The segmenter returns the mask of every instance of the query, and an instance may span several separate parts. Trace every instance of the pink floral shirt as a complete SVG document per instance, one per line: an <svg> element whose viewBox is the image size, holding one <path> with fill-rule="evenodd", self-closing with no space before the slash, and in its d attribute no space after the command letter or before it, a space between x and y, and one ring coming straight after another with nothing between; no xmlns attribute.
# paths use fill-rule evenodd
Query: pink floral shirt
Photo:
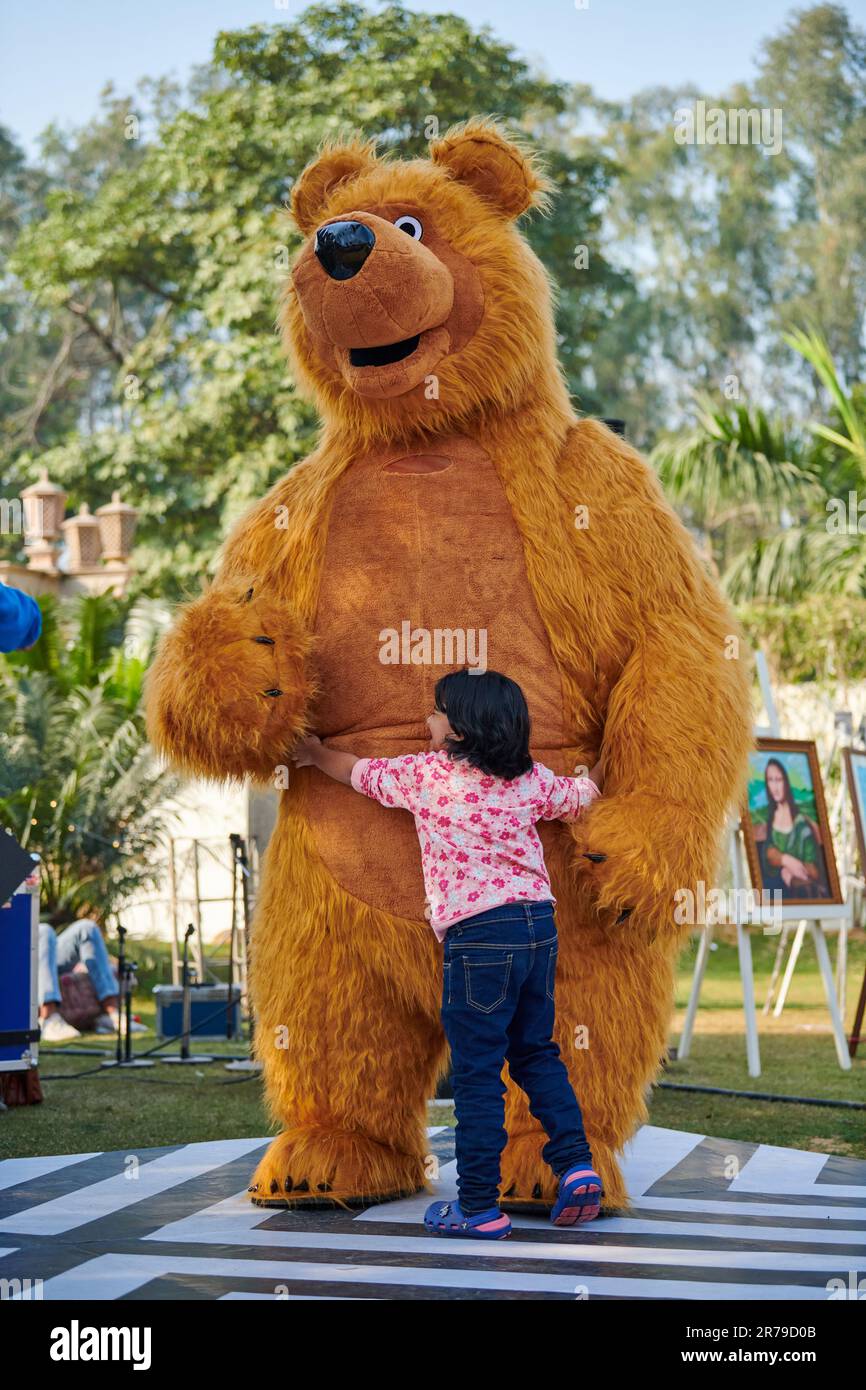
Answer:
<svg viewBox="0 0 866 1390"><path fill-rule="evenodd" d="M387 807L403 808L413 814L420 843L423 874L431 924L440 942L450 924L508 902L554 900L536 827L537 820L574 820L600 793L591 779L559 776L538 762L529 772L509 781L486 774L441 750L392 758L361 758L353 765L351 786Z"/></svg>

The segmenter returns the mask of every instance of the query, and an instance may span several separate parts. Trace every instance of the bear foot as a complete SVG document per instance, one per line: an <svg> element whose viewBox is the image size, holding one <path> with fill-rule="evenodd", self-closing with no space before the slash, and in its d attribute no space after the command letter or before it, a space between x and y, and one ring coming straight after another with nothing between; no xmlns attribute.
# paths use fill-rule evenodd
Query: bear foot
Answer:
<svg viewBox="0 0 866 1390"><path fill-rule="evenodd" d="M338 1130L319 1125L294 1127L277 1136L258 1165L249 1189L250 1199L257 1206L277 1208L309 1208L362 1207L412 1195L425 1187L424 1156L403 1153L379 1143L361 1133Z"/></svg>
<svg viewBox="0 0 866 1390"><path fill-rule="evenodd" d="M557 1179L541 1156L548 1137L540 1130L532 1130L509 1139L502 1157L502 1173L500 1206L502 1210L526 1213L550 1211L556 1199L558 1186ZM629 1199L619 1163L613 1150L597 1141L592 1145L593 1163L603 1182L601 1213L611 1215L629 1208Z"/></svg>

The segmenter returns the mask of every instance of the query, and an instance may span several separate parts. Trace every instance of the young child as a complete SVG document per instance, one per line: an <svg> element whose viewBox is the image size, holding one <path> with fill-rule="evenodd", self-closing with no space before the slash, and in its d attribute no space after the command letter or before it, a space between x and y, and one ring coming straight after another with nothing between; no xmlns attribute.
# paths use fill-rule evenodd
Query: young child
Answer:
<svg viewBox="0 0 866 1390"><path fill-rule="evenodd" d="M594 1219L599 1210L603 1184L594 1169L580 1109L556 1043L552 1040L557 942L553 898L536 825L539 820L573 820L599 793L598 763L587 778L559 777L529 756L529 712L520 686L501 674L461 671L443 677L435 686L435 710L426 720L431 736L430 752L392 758L362 758L325 747L316 736L302 740L293 757L299 766L311 765L385 805L411 811L418 831L430 923L444 947L443 1026L451 1050L459 1201L431 1203L424 1218L428 1232L448 1236L499 1239L511 1234L511 1220L497 1208L501 1154L506 1140L502 1067L507 1059L511 1077L527 1094L531 1112L549 1136L542 1155L559 1179L558 1197L550 1218L557 1227Z"/></svg>

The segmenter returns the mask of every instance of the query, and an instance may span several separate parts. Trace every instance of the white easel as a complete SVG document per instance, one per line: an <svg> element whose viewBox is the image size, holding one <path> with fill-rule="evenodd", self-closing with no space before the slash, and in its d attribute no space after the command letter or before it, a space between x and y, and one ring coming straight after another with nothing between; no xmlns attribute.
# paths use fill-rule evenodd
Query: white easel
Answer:
<svg viewBox="0 0 866 1390"><path fill-rule="evenodd" d="M780 912L768 907L749 913L747 921L743 910L750 881L745 861L742 833L737 817L729 825L729 853L733 884L734 915L719 920L719 925L728 923L736 926L745 1023L748 1073L756 1077L761 1075L750 930L776 925L781 918L785 935L788 923L798 922L797 930L780 997L783 1003L806 930L811 933L823 982L839 1065L844 1070L851 1070L851 1063L824 930L827 922L840 931L840 946L852 923L852 901L839 905L815 905L782 907ZM689 1055L700 994L716 923L702 927L686 1016L677 1049L677 1059L684 1059ZM758 651L755 659L768 725L755 728L756 736L781 737L779 721L764 655ZM776 960L784 946L784 935ZM782 1008L777 1004L777 1017Z"/></svg>

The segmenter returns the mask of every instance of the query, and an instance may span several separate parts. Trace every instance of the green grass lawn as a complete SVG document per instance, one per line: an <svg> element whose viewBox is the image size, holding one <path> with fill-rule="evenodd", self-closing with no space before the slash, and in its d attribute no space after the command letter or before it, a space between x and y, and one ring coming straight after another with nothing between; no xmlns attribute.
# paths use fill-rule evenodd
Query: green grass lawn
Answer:
<svg viewBox="0 0 866 1390"><path fill-rule="evenodd" d="M98 1066L100 1058L68 1055L64 1046L41 1047L40 1073L45 1099L42 1105L14 1108L0 1115L0 1157L140 1148L217 1138L266 1135L269 1131L258 1075L239 1081L220 1065L82 1074ZM782 1019L759 1018L762 1076L750 1078L746 1066L737 954L732 937L721 938L709 961L690 1059L668 1062L661 1081L827 1099L866 1101L866 1043L847 1074L838 1067L812 944L805 944ZM673 1091L657 1087L651 1096L650 1121L656 1125L740 1140L768 1143L866 1159L866 1112ZM167 950L160 944L135 942L132 949L140 967L135 1011L152 1029L156 1018L151 986L170 979ZM860 930L850 942L846 1026L849 1030L866 960L866 935ZM689 991L694 955L693 945L681 957L671 1044L676 1045ZM761 1005L773 962L774 938L753 939L757 999ZM243 1051L239 1045L199 1041L193 1049L219 1055ZM450 1107L433 1106L431 1123L453 1123ZM139 1056L158 1041L152 1032L135 1040ZM90 1037L79 1043L109 1052L110 1039ZM219 955L210 960L219 969Z"/></svg>

